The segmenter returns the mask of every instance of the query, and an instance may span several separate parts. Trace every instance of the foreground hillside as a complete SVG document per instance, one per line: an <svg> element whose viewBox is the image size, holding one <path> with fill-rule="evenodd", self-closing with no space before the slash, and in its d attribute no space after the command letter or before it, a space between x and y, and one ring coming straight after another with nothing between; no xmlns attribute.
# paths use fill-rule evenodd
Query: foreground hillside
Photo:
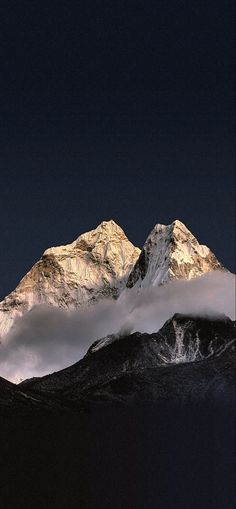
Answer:
<svg viewBox="0 0 236 509"><path fill-rule="evenodd" d="M225 317L220 317L216 320L196 318L180 315L175 315L172 319L167 321L159 332L151 334L136 333L122 337L110 336L94 343L82 360L70 367L53 374L40 378L31 379L20 384L21 389L33 395L55 398L56 400L69 402L79 409L103 402L125 404L142 401L149 401L157 404L164 401L175 401L181 403L191 400L201 400L207 398L230 398L234 398L235 364L236 349L235 322Z"/></svg>
<svg viewBox="0 0 236 509"><path fill-rule="evenodd" d="M235 323L225 317L211 320L175 315L159 332L152 334L134 334L121 338L109 337L94 343L84 358L73 366L45 377L26 381L19 386L0 379L0 478L1 506L5 509L131 509L233 509L235 502L235 346Z"/></svg>

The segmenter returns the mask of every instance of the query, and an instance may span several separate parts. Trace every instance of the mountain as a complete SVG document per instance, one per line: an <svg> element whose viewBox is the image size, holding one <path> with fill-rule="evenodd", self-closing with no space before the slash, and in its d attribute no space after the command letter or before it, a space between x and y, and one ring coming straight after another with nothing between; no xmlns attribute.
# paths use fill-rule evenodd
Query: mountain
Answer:
<svg viewBox="0 0 236 509"><path fill-rule="evenodd" d="M29 394L33 394L54 397L59 400L69 401L79 407L89 404L100 403L104 401L126 403L142 400L158 402L164 400L169 401L176 399L183 401L194 395L201 398L203 394L207 394L213 388L215 392L225 388L231 395L235 374L234 368L235 356L235 341L236 323L224 316L214 320L180 315L176 314L164 324L160 331L152 334L136 333L113 340L103 348L96 348L97 342L92 345L83 359L72 366L61 371L39 378L31 379L23 382L20 387Z"/></svg>
<svg viewBox="0 0 236 509"><path fill-rule="evenodd" d="M235 505L235 394L234 390L235 370L235 324L225 317L213 320L176 315L156 334L135 334L121 338L100 349L94 344L82 361L67 369L40 379L27 380L16 388L4 381L8 393L21 394L28 403L27 409L20 401L9 401L12 407L0 406L1 430L0 437L1 461L1 504L6 509L33 507L97 509L123 508L148 509L181 509L185 508L198 509L232 509ZM42 413L41 401L45 405Z"/></svg>
<svg viewBox="0 0 236 509"><path fill-rule="evenodd" d="M143 288L152 285L159 285L164 284L173 279L184 279L188 280L214 270L225 270L208 247L199 244L197 240L182 222L176 219L172 224L168 225L157 224L148 237L137 261L127 281L127 287Z"/></svg>
<svg viewBox="0 0 236 509"><path fill-rule="evenodd" d="M56 507L118 509L122 507L176 509L185 507L217 509L234 507L235 497L235 340L235 323L223 315L214 320L176 314L160 330L152 334L136 333L118 338L112 337L106 346L99 348L99 342L95 342L82 360L68 368L45 377L28 380L16 386L0 378L1 460L1 498L4 508L21 507L38 507Z"/></svg>
<svg viewBox="0 0 236 509"><path fill-rule="evenodd" d="M235 507L235 365L236 355L235 322L224 316L211 318L174 314L158 332L111 335L94 342L83 359L72 366L47 376L26 380L17 386L0 378L0 395L1 501L4 509L33 507L79 507L84 509L134 507L138 509L168 508L217 509ZM81 236L71 245L47 250L10 296L1 303L0 320L3 335L9 330L16 316L20 316L36 305L43 303L72 309L95 302L106 296L116 298L123 292L141 291L142 287L167 283L170 279L189 279L215 269L224 270L209 249L200 245L182 223L176 221L170 226L157 225L149 237L139 257L139 250L130 244L122 231L114 222L104 223L92 232Z"/></svg>
<svg viewBox="0 0 236 509"><path fill-rule="evenodd" d="M102 298L107 297L117 298L121 291L125 286L130 272L139 256L140 250L129 241L123 230L112 220L102 222L96 229L81 235L75 241L68 245L50 248L45 251L42 257L32 268L20 282L16 289L0 303L0 337L4 337L8 332L14 323L15 319L21 316L35 306L43 304L66 308L73 309L96 302Z"/></svg>
<svg viewBox="0 0 236 509"><path fill-rule="evenodd" d="M129 241L124 231L112 220L102 222L96 229L81 235L71 244L47 249L39 260L19 283L15 290L0 303L0 338L4 339L16 320L37 305L49 305L72 310L95 303L104 298L118 298L122 292L134 288L139 289L154 285L162 285L173 279L190 279L214 270L225 270L207 246L201 246L184 224L177 220L168 226L157 224L148 237L142 250L136 247Z"/></svg>

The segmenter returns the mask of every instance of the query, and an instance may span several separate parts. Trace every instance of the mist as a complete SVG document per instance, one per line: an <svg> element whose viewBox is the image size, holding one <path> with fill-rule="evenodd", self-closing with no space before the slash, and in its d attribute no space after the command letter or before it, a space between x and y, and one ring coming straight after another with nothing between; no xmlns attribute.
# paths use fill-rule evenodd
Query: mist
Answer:
<svg viewBox="0 0 236 509"><path fill-rule="evenodd" d="M88 349L95 340L112 333L121 335L137 331L150 333L158 331L165 322L176 312L196 316L214 317L223 314L235 320L235 277L232 273L212 272L201 277L188 281L174 281L165 286L144 289L139 292L135 289L125 290L117 301L111 300L105 300L84 310L68 311L62 309L44 306L38 306L17 321L4 342L0 347L0 376L14 382L35 376L41 376L68 366L76 362L84 356Z"/></svg>

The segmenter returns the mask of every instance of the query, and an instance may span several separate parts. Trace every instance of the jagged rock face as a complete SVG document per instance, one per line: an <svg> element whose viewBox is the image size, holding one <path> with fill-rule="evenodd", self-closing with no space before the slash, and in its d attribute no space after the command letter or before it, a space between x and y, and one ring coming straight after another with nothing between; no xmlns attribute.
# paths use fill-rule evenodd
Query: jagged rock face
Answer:
<svg viewBox="0 0 236 509"><path fill-rule="evenodd" d="M173 279L184 279L188 280L214 270L225 270L208 247L199 244L195 237L191 233L180 221L176 220L172 224L167 226L159 224L156 225L147 239L139 257L129 277L127 284L128 288L136 287L137 288L164 284Z"/></svg>
<svg viewBox="0 0 236 509"><path fill-rule="evenodd" d="M125 286L130 272L141 252L129 241L120 227L113 221L107 222L103 221L96 229L82 235L75 241L65 246L54 247L46 250L41 258L21 281L15 290L0 303L0 337L4 337L10 329L15 319L28 311L34 306L43 304L72 309L95 302L104 297L116 298Z"/></svg>
<svg viewBox="0 0 236 509"><path fill-rule="evenodd" d="M201 319L176 315L172 319L167 321L159 332L151 334L135 333L109 342L105 347L97 349L92 345L85 357L75 365L51 375L26 381L21 384L22 389L37 394L54 395L79 405L87 401L119 400L126 401L138 399L145 387L145 394L154 395L154 399L169 399L176 391L181 395L185 390L185 397L194 390L207 390L207 386L202 385L199 381L203 372L206 377L206 384L212 383L212 377L221 376L230 383L234 377L235 338L236 324L226 317L220 317L216 320ZM183 368L182 372L191 376L187 384L185 378L186 391L182 384L180 364ZM167 380L167 392L163 380ZM178 376L178 383L175 377L176 372ZM194 376L191 375L193 369Z"/></svg>
<svg viewBox="0 0 236 509"><path fill-rule="evenodd" d="M215 319L208 319L197 317L187 317L180 314L176 314L169 320L163 326L158 333L163 341L159 341L160 346L159 355L160 360L165 364L189 363L196 361L200 361L215 355L220 355L224 350L227 345L236 339L236 323L224 316L220 316Z"/></svg>

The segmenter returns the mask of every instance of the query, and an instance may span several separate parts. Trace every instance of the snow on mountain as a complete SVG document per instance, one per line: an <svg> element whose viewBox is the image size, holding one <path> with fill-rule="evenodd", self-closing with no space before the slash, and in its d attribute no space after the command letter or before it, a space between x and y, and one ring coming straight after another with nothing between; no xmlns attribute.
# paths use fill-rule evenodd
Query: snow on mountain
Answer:
<svg viewBox="0 0 236 509"><path fill-rule="evenodd" d="M173 279L184 279L188 280L214 270L225 270L208 247L199 244L197 240L182 222L178 220L169 225L165 225L157 224L148 237L137 261L128 279L127 287L145 288L151 285L162 285Z"/></svg>
<svg viewBox="0 0 236 509"><path fill-rule="evenodd" d="M14 323L15 319L21 316L35 306L43 304L69 309L73 309L96 302L102 298L107 297L117 298L126 284L128 276L140 253L140 249L136 248L128 239L123 230L112 220L102 222L97 228L87 233L80 235L77 240L68 245L50 248L46 250L41 258L22 279L16 289L0 303L0 337L4 337L9 331Z"/></svg>
<svg viewBox="0 0 236 509"><path fill-rule="evenodd" d="M0 303L0 340L6 336L17 319L38 305L49 305L72 310L95 303L106 297L118 298L122 292L127 293L132 288L140 289L155 285L162 285L173 279L191 279L213 270L225 270L208 247L200 245L184 224L177 220L168 226L157 224L148 237L142 251L136 247L129 241L124 231L112 220L103 222L95 229L81 235L71 244L47 249L39 260L19 283L15 290Z"/></svg>

